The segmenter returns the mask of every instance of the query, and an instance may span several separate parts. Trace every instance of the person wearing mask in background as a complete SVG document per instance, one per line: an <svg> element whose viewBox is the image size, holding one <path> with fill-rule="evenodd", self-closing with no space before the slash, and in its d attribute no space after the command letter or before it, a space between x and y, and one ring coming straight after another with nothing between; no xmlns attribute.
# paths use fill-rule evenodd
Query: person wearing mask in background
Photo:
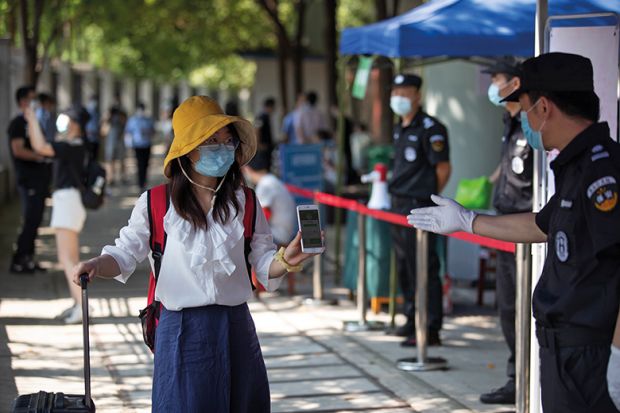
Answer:
<svg viewBox="0 0 620 413"><path fill-rule="evenodd" d="M275 245L287 245L293 238L297 230L296 205L293 198L283 183L274 175L269 172L268 165L269 163L265 156L258 153L242 170L246 179L254 185L257 198L262 207L272 232Z"/></svg>
<svg viewBox="0 0 620 413"><path fill-rule="evenodd" d="M515 243L548 243L548 251L542 273L532 296L533 313L540 352L540 376L542 404L544 413L619 413L610 397L606 377L620 299L620 209L618 201L620 174L620 145L611 139L607 122L598 122L600 111L599 99L594 90L593 69L590 59L578 55L563 53L547 53L523 62L519 88L503 100L511 102L518 101L521 107L520 119L524 135L534 150L559 150L559 155L551 164L555 180L555 193L541 211L497 216L478 214L463 207L451 199L433 196L433 200L438 206L412 210L407 221L416 228L443 234L462 231ZM617 382L620 371L611 371L611 382Z"/></svg>
<svg viewBox="0 0 620 413"><path fill-rule="evenodd" d="M35 110L35 113L45 137L48 142L52 142L55 138L56 134L56 116L55 109L56 101L52 96L45 93L39 93L37 97L38 103Z"/></svg>
<svg viewBox="0 0 620 413"><path fill-rule="evenodd" d="M86 106L86 109L90 117L88 122L86 125L86 138L88 146L88 151L90 159L96 160L98 158L100 143L100 138L101 116L99 108L99 99L97 95L92 95L89 100Z"/></svg>
<svg viewBox="0 0 620 413"><path fill-rule="evenodd" d="M447 129L440 121L424 112L421 106L421 95L422 78L414 74L399 74L394 78L390 103L391 109L401 119L394 127L394 165L388 187L391 197L392 209L395 213L406 214L412 209L432 205L431 195L442 191L447 183L451 173L451 165L449 159L449 146ZM397 335L407 337L402 346L416 346L415 303L416 269L416 232L410 228L394 225L392 229L393 244L396 257L396 266L401 289L404 299L404 313L407 318L406 323L395 331ZM439 274L440 263L438 254L436 237L429 235L428 282L428 326L416 326L428 329L428 345L441 345L439 333L442 326L443 317L442 298L442 286Z"/></svg>
<svg viewBox="0 0 620 413"><path fill-rule="evenodd" d="M145 113L145 105L140 102L134 115L128 119L125 131L129 136L131 141L131 146L134 150L137 162L138 176L137 182L141 194L146 188L147 177L148 171L148 166L151 154L152 139L155 131L153 119Z"/></svg>
<svg viewBox="0 0 620 413"><path fill-rule="evenodd" d="M318 99L318 95L312 91L305 94L305 101L302 105L296 118L295 131L297 142L303 144L318 143L320 139L318 135L319 131L330 131L325 114L317 107Z"/></svg>
<svg viewBox="0 0 620 413"><path fill-rule="evenodd" d="M270 230L259 203L255 205L255 228L250 240L251 252L246 260L244 253L244 233L243 214L246 198L241 167L251 160L256 151L257 143L254 126L244 119L225 115L215 100L204 96L193 96L182 103L173 115L174 141L164 161L164 174L168 181L170 207L164 219L167 238L154 298L162 304L158 327L156 331L152 396L152 413L184 412L270 413L270 394L267 374L260 346L247 302L253 296L247 265L249 261L259 282L270 291L277 290L283 276L314 255L301 252L301 233L277 253ZM120 232L115 244L104 247L101 255L79 264L73 271L74 281L79 286L79 275L87 272L91 280L95 277L114 278L124 283L136 269L136 264L150 256L148 193L143 193L137 201L128 224Z"/></svg>
<svg viewBox="0 0 620 413"><path fill-rule="evenodd" d="M500 215L532 211L532 192L533 158L532 150L522 132L519 117L521 107L518 102L500 102L503 98L509 95L520 87L520 65L513 57L505 57L481 72L491 74L492 82L488 90L489 99L492 103L505 109L503 120L504 126L500 164L490 179L496 185L492 204ZM481 402L487 404L515 404L515 368L516 264L515 254L509 252L497 251L496 293L500 324L506 342L509 348L510 354L507 365L508 382L502 387L493 390L480 396Z"/></svg>
<svg viewBox="0 0 620 413"><path fill-rule="evenodd" d="M29 139L28 122L24 116L25 111L30 107L36 96L35 89L31 86L23 86L17 89L15 97L20 113L11 120L8 129L9 146L15 169L17 189L20 197L22 216L22 227L16 243L16 247L10 265L10 272L18 274L27 274L44 269L34 260L35 252L35 241L42 219L45 206L45 199L49 194L49 168L46 157L33 150Z"/></svg>
<svg viewBox="0 0 620 413"><path fill-rule="evenodd" d="M71 282L71 272L79 260L79 235L83 227L86 217L86 211L82 203L80 189L82 185L80 181L84 175L84 163L87 153L86 143L84 142L85 126L89 117L88 113L83 107L76 105L60 114L56 120L57 138L51 143L47 142L38 123L32 121L36 119L34 112L26 109L25 116L28 122L29 138L33 149L38 153L54 160L54 178L52 198L53 204L51 221L50 225L55 231L56 244L58 260L64 271L68 285L74 304L57 317L69 324L82 322L81 288Z"/></svg>
<svg viewBox="0 0 620 413"><path fill-rule="evenodd" d="M224 111L227 115L234 116L240 116L240 112L238 103L236 101L230 100L230 101L226 102Z"/></svg>
<svg viewBox="0 0 620 413"><path fill-rule="evenodd" d="M283 136L283 141L288 144L295 144L299 143L296 133L296 126L298 122L299 113L305 101L305 95L300 93L297 97L293 110L288 113L283 119L282 124L281 132Z"/></svg>
<svg viewBox="0 0 620 413"><path fill-rule="evenodd" d="M257 129L258 143L258 154L265 154L264 158L268 160L268 170L271 170L271 158L274 145L271 118L275 109L275 100L273 97L269 97L264 100L262 110L255 120L255 128Z"/></svg>

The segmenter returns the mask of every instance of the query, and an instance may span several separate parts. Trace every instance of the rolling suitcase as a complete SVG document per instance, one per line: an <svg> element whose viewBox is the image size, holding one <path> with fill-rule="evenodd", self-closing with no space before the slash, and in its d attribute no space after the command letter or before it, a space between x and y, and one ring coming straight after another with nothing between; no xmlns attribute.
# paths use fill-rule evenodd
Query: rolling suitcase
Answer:
<svg viewBox="0 0 620 413"><path fill-rule="evenodd" d="M88 280L86 273L80 276L82 292L82 307L83 315L82 319L83 329L84 353L84 365L85 395L68 395L60 392L56 393L51 393L43 391L27 395L18 396L13 403L12 412L15 413L80 413L84 412L95 413L95 405L91 398L90 373L89 345L88 304L87 284Z"/></svg>

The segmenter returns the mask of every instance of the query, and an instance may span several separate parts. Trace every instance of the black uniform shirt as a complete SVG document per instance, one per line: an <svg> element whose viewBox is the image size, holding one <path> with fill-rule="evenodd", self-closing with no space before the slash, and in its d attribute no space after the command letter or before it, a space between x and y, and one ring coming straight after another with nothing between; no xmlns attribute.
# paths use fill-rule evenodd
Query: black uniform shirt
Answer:
<svg viewBox="0 0 620 413"><path fill-rule="evenodd" d="M426 204L431 204L430 195L437 193L437 179L435 166L440 162L449 161L449 150L448 135L445 126L433 117L420 110L414 118L410 125L403 127L400 123L395 126L394 135L394 164L391 179L388 186L390 194L396 197L414 199Z"/></svg>
<svg viewBox="0 0 620 413"><path fill-rule="evenodd" d="M502 140L502 147L499 179L494 193L493 204L497 211L504 214L523 212L528 212L532 210L532 191L533 157L532 150L522 132L519 117L512 117L507 111L504 116L504 134Z"/></svg>
<svg viewBox="0 0 620 413"><path fill-rule="evenodd" d="M533 310L536 321L548 327L556 327L566 325L598 329L609 333L613 332L618 310L620 295L620 206L618 202L618 191L620 179L620 145L609 138L609 129L607 123L598 123L590 126L567 145L551 165L555 176L556 193L549 202L536 216L536 223L548 236L548 252L541 277L533 296Z"/></svg>
<svg viewBox="0 0 620 413"><path fill-rule="evenodd" d="M31 161L15 158L11 145L11 141L15 139L25 139L24 146L27 149L32 150L28 134L27 122L23 115L19 115L12 119L8 127L9 145L10 152L14 162L15 169L18 185L28 188L35 188L46 189L49 185L50 178L49 175L50 170L48 165L44 162Z"/></svg>

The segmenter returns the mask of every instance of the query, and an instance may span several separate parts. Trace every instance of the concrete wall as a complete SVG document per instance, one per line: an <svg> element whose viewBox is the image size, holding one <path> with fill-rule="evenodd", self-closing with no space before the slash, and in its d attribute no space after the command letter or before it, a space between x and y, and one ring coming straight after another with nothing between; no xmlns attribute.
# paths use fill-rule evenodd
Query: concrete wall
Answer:
<svg viewBox="0 0 620 413"><path fill-rule="evenodd" d="M0 149L0 187L0 204L7 200L14 187L14 180L12 174L11 159L8 150L8 137L6 131L10 121L12 108L11 103L13 95L11 85L11 51L8 40L0 39L0 89L6 93L0 93Z"/></svg>
<svg viewBox="0 0 620 413"><path fill-rule="evenodd" d="M425 90L424 106L427 111L441 120L448 128L451 150L452 175L444 192L445 196L454 197L460 179L492 174L499 162L503 129L502 120L503 110L491 104L487 97L487 89L490 82L489 76L481 74L479 66L464 61L454 61L426 66L421 70L425 83ZM460 279L474 279L478 278L480 247L457 240L450 239L448 245L448 271L452 277Z"/></svg>

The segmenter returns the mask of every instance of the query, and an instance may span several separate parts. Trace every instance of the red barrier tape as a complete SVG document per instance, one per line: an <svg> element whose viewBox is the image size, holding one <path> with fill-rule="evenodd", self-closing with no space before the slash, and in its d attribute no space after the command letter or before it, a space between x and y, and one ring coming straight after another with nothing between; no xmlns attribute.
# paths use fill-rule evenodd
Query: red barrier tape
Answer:
<svg viewBox="0 0 620 413"><path fill-rule="evenodd" d="M352 211L383 221L403 226L409 227L406 216L381 210L370 209L365 205L353 200L335 196L330 194L305 189L290 185L285 185L291 193L306 198L311 199L321 204L327 205ZM478 235L461 232L449 234L447 236L486 247L503 251L514 253L516 248L514 243L496 240Z"/></svg>

